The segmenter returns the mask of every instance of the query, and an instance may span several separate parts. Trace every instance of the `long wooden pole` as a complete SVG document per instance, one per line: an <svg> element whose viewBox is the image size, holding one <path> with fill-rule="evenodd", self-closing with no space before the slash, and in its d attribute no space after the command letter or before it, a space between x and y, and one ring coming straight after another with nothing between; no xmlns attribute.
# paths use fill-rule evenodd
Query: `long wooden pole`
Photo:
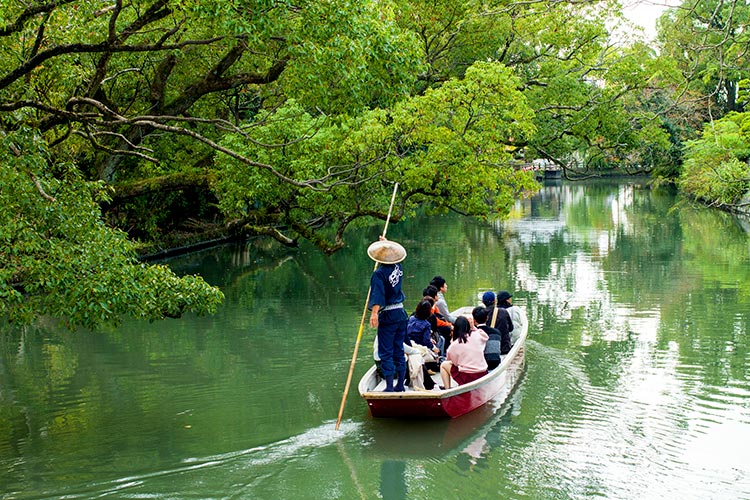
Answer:
<svg viewBox="0 0 750 500"><path fill-rule="evenodd" d="M345 405L348 394L357 357L358 351L362 336L371 292L369 286L364 306L358 333L352 357L348 374L335 428L338 431L342 418ZM383 232L381 237L385 238L387 231L399 183L395 183L393 192ZM378 263L376 262L373 269L373 273L378 267Z"/></svg>

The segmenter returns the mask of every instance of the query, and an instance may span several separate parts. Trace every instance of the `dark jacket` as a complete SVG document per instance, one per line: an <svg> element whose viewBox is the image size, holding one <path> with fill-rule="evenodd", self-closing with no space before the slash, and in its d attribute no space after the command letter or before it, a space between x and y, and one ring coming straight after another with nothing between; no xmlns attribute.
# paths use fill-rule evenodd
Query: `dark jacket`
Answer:
<svg viewBox="0 0 750 500"><path fill-rule="evenodd" d="M497 329L503 334L503 338L507 338L507 348L504 342L502 354L507 354L511 347L510 338L510 334L513 330L513 323L507 310L501 307L497 307L497 315L496 320L493 325L492 319L495 312L495 308L488 309L488 317L487 324L492 327Z"/></svg>
<svg viewBox="0 0 750 500"><path fill-rule="evenodd" d="M407 339L412 341L412 343L422 345L430 349L431 350L434 346L432 342L431 331L431 326L428 320L419 320L413 315L411 315L408 320L407 329Z"/></svg>
<svg viewBox="0 0 750 500"><path fill-rule="evenodd" d="M489 362L490 358L488 358L488 349L493 357L497 352L497 358L491 358L494 359L499 359L499 356L506 354L510 351L511 347L510 333L501 331L501 330L485 325L481 325L477 327L487 332L489 338L485 350L485 359Z"/></svg>

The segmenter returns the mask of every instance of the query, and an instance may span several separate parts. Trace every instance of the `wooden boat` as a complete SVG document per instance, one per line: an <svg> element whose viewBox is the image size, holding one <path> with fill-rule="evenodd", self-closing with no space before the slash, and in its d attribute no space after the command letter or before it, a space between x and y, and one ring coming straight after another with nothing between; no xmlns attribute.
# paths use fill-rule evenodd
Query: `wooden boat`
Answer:
<svg viewBox="0 0 750 500"><path fill-rule="evenodd" d="M367 402L372 417L401 418L435 418L446 417L455 418L470 412L492 400L499 404L506 399L521 377L525 364L525 344L528 328L528 321L510 352L502 357L501 364L482 378L460 386L453 381L450 389L439 390L437 385L442 384L438 375L433 376L436 386L432 391L408 389L404 392L383 392L385 381L380 378L374 365L366 372L360 381L358 387L360 394ZM473 307L463 307L452 313L456 315L470 315Z"/></svg>

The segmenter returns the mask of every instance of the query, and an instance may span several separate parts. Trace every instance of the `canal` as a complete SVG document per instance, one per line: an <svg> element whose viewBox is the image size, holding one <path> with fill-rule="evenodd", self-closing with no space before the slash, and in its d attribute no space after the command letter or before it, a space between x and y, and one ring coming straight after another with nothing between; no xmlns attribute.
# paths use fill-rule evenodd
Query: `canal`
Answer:
<svg viewBox="0 0 750 500"><path fill-rule="evenodd" d="M373 266L364 251L383 228L378 224L352 231L348 248L328 258L307 246L291 252L266 242L215 248L168 261L179 273L199 273L223 290L227 300L216 315L151 323L127 321L115 329L69 332L48 319L29 329L0 329L0 499L114 498L195 499L536 499L750 498L750 238L748 221L693 205L668 190L651 188L644 182L626 179L585 183L553 183L531 199L517 203L507 222L477 222L457 215L419 216L389 227L389 236L407 248L404 288L412 310L431 277L440 274L448 280L446 299L452 308L476 303L478 291L509 289L517 305L526 306L530 321L526 372L508 401L489 405L452 421L410 422L371 419L355 384L370 362L373 331L366 327L340 431L334 428Z"/></svg>

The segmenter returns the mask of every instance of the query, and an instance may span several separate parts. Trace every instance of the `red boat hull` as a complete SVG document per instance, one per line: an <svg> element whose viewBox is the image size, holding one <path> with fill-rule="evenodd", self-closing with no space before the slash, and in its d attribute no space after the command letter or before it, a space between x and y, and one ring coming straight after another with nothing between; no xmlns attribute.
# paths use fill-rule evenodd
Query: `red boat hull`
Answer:
<svg viewBox="0 0 750 500"><path fill-rule="evenodd" d="M371 416L381 418L454 418L466 414L492 400L505 400L520 379L525 365L523 341L510 352L508 361L479 380L444 391L409 391L401 393L372 392L373 382L367 383L368 377L375 378L374 367L369 370L360 383L360 394L367 401Z"/></svg>

